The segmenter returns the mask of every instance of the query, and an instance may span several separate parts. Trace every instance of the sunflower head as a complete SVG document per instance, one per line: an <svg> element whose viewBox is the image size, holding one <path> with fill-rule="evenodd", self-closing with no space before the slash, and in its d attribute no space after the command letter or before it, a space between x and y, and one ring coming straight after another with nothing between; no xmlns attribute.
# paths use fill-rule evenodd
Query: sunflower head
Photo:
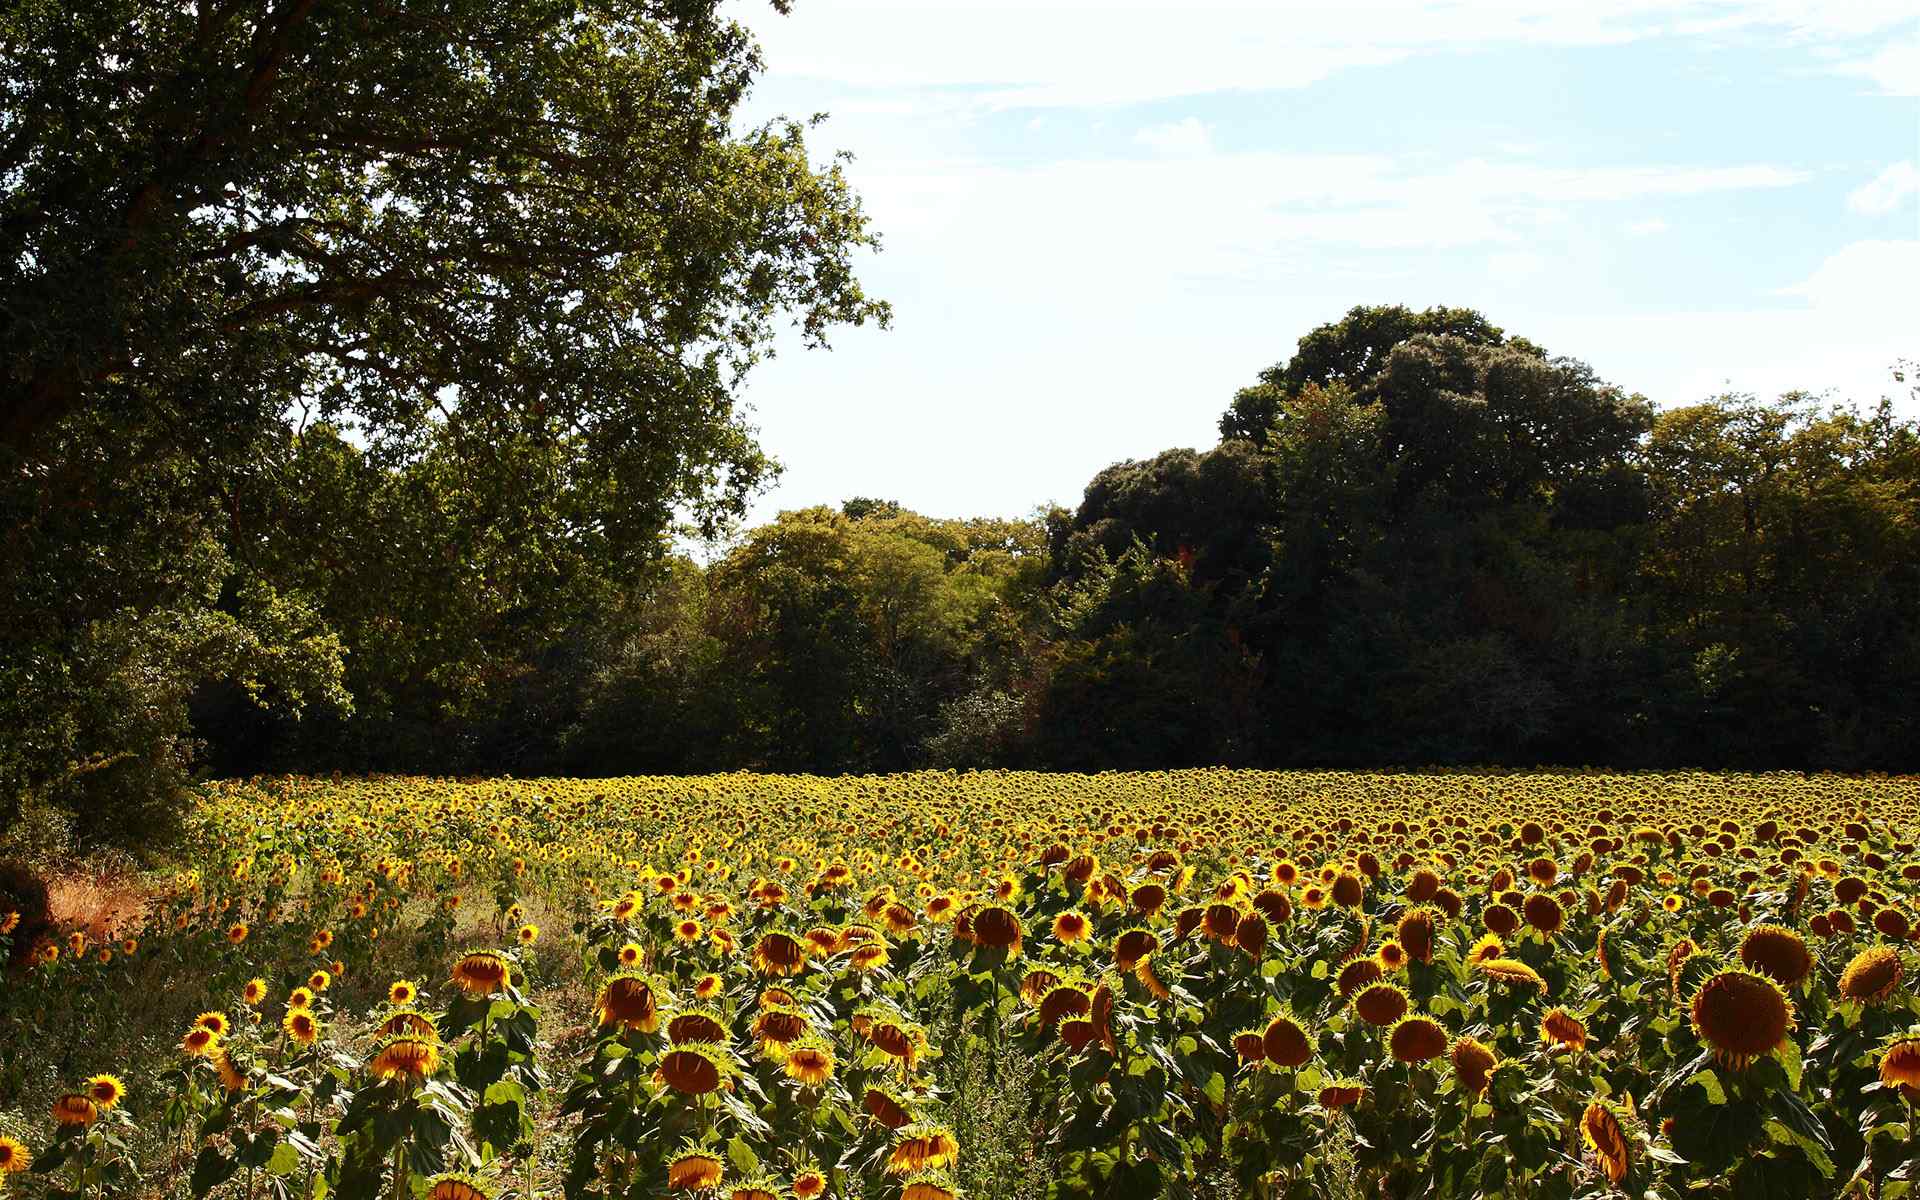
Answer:
<svg viewBox="0 0 1920 1200"><path fill-rule="evenodd" d="M833 1077L836 1062L832 1044L817 1034L810 1033L787 1046L784 1067L788 1077L805 1086L822 1086Z"/></svg>
<svg viewBox="0 0 1920 1200"><path fill-rule="evenodd" d="M1839 982L1839 991L1848 1000L1863 1003L1876 1004L1886 1000L1900 983L1905 970L1899 955L1893 948L1876 944L1859 952L1845 968Z"/></svg>
<svg viewBox="0 0 1920 1200"><path fill-rule="evenodd" d="M651 1033L659 1027L659 1000L654 980L634 972L623 972L608 979L601 990L596 1007L600 1025Z"/></svg>
<svg viewBox="0 0 1920 1200"><path fill-rule="evenodd" d="M1487 977L1502 983L1545 990L1546 986L1544 979L1528 964L1517 959L1496 957L1476 963L1475 969Z"/></svg>
<svg viewBox="0 0 1920 1200"><path fill-rule="evenodd" d="M1739 948L1739 956L1743 964L1749 968L1769 976L1786 988L1792 988L1808 976L1813 968L1813 958L1801 936L1792 930L1775 924L1761 924L1750 929L1744 937Z"/></svg>
<svg viewBox="0 0 1920 1200"><path fill-rule="evenodd" d="M724 1042L727 1037L727 1024L721 1014L711 1009L700 1007L691 1007L676 1013L667 1023L667 1034L670 1041L675 1044L694 1042L713 1044Z"/></svg>
<svg viewBox="0 0 1920 1200"><path fill-rule="evenodd" d="M432 1177L426 1184L425 1200L492 1200L492 1194L481 1181L470 1175L447 1173Z"/></svg>
<svg viewBox="0 0 1920 1200"><path fill-rule="evenodd" d="M1565 1009L1557 1006L1550 1009L1543 1015L1541 1028L1543 1043L1551 1048L1561 1048L1578 1051L1584 1049L1587 1043L1587 1032L1585 1024L1576 1016Z"/></svg>
<svg viewBox="0 0 1920 1200"><path fill-rule="evenodd" d="M511 968L506 958L497 952L483 950L469 953L456 962L451 973L451 980L470 996L479 997L495 995L511 983Z"/></svg>
<svg viewBox="0 0 1920 1200"><path fill-rule="evenodd" d="M718 1089L734 1075L735 1067L731 1056L724 1047L699 1043L688 1043L674 1047L661 1057L655 1077L674 1091L687 1095L704 1095Z"/></svg>
<svg viewBox="0 0 1920 1200"><path fill-rule="evenodd" d="M1706 979L1694 994L1689 1008L1695 1033L1712 1048L1716 1058L1729 1067L1740 1068L1780 1046L1794 1026L1794 1008L1779 984L1769 976L1742 968L1727 968Z"/></svg>
<svg viewBox="0 0 1920 1200"><path fill-rule="evenodd" d="M370 1059L368 1066L374 1076L381 1079L399 1079L405 1082L418 1083L433 1073L439 1062L439 1048L435 1039L415 1033L406 1033L386 1039Z"/></svg>
<svg viewBox="0 0 1920 1200"><path fill-rule="evenodd" d="M1484 1094L1490 1085L1491 1075L1498 1062L1495 1051L1471 1036L1462 1036L1453 1042L1449 1056L1460 1085L1465 1091L1474 1094Z"/></svg>
<svg viewBox="0 0 1920 1200"><path fill-rule="evenodd" d="M914 1175L905 1180L901 1194L901 1200L954 1200L959 1194L954 1185L944 1172L926 1171Z"/></svg>
<svg viewBox="0 0 1920 1200"><path fill-rule="evenodd" d="M294 1042L303 1047L313 1045L320 1035L320 1025L318 1020L308 1008L292 1008L286 1014L282 1023L286 1035Z"/></svg>
<svg viewBox="0 0 1920 1200"><path fill-rule="evenodd" d="M1261 1035L1263 1053L1266 1060L1284 1068L1297 1068L1308 1062L1314 1052L1314 1043L1302 1026L1292 1018L1283 1014L1274 1017L1267 1025Z"/></svg>
<svg viewBox="0 0 1920 1200"><path fill-rule="evenodd" d="M1586 1107L1580 1121L1582 1140L1593 1152L1603 1172L1611 1183L1618 1184L1626 1175L1630 1165L1629 1145L1620 1116L1611 1105L1597 1098Z"/></svg>
<svg viewBox="0 0 1920 1200"><path fill-rule="evenodd" d="M1409 1064L1427 1061L1446 1053L1450 1041L1446 1028L1433 1018L1423 1014L1412 1014L1403 1017L1393 1026L1388 1035L1388 1048L1395 1061Z"/></svg>
<svg viewBox="0 0 1920 1200"><path fill-rule="evenodd" d="M698 1191L718 1187L724 1175L724 1164L717 1155L688 1143L669 1161L667 1186L670 1191Z"/></svg>
<svg viewBox="0 0 1920 1200"><path fill-rule="evenodd" d="M1920 1026L1915 1026L1887 1041L1883 1046L1879 1066L1879 1079L1885 1087L1906 1089L1910 1096L1914 1090L1920 1090Z"/></svg>
<svg viewBox="0 0 1920 1200"><path fill-rule="evenodd" d="M1378 980L1358 992L1353 999L1353 1007L1360 1017L1369 1024L1378 1027L1391 1026L1405 1016L1411 1005L1407 994L1395 984Z"/></svg>
<svg viewBox="0 0 1920 1200"><path fill-rule="evenodd" d="M30 1165L31 1155L24 1144L10 1136L0 1135L0 1175L16 1173L24 1170Z"/></svg>
<svg viewBox="0 0 1920 1200"><path fill-rule="evenodd" d="M125 1095L125 1086L119 1078L113 1074L103 1073L94 1075L85 1081L82 1089L97 1105L101 1111L107 1111L115 1107Z"/></svg>
<svg viewBox="0 0 1920 1200"><path fill-rule="evenodd" d="M98 1120L101 1110L96 1101L85 1092L63 1094L53 1103L51 1113L56 1124L65 1127L86 1127Z"/></svg>
<svg viewBox="0 0 1920 1200"><path fill-rule="evenodd" d="M265 998L268 991L268 987L264 979L257 977L248 981L243 987L241 995L243 1003L251 1007L259 1005Z"/></svg>
<svg viewBox="0 0 1920 1200"><path fill-rule="evenodd" d="M418 988L414 982L407 980L396 980L390 986L388 992L388 1000L391 1005L403 1007L413 1004L418 997Z"/></svg>
<svg viewBox="0 0 1920 1200"><path fill-rule="evenodd" d="M188 1030L181 1040L182 1051L189 1057L209 1057L218 1049L220 1042L220 1035L205 1026L197 1024Z"/></svg>
<svg viewBox="0 0 1920 1200"><path fill-rule="evenodd" d="M957 1157L959 1150L958 1141L951 1129L943 1125L914 1122L895 1131L893 1144L887 1158L885 1170L888 1174L909 1177L948 1166Z"/></svg>

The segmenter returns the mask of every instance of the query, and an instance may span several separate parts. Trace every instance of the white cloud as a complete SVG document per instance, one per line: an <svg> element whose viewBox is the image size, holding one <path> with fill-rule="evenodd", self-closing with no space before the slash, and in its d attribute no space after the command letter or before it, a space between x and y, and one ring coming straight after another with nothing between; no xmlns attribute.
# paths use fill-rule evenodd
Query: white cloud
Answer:
<svg viewBox="0 0 1920 1200"><path fill-rule="evenodd" d="M1143 128L1136 133L1134 140L1162 154L1177 156L1195 156L1210 153L1213 147L1210 128L1197 118L1189 117L1180 121L1153 125Z"/></svg>
<svg viewBox="0 0 1920 1200"><path fill-rule="evenodd" d="M1803 297L1813 309L1838 310L1859 314L1878 313L1890 315L1911 333L1916 327L1915 281L1920 279L1920 240L1879 240L1851 243L1828 258L1807 278L1779 289L1779 294Z"/></svg>
<svg viewBox="0 0 1920 1200"><path fill-rule="evenodd" d="M1856 213L1872 216L1884 216L1900 208L1908 198L1920 192L1920 169L1911 161L1903 161L1888 166L1872 180L1852 191L1847 198L1848 209Z"/></svg>
<svg viewBox="0 0 1920 1200"><path fill-rule="evenodd" d="M1623 231L1630 236L1639 237L1655 235L1667 232L1671 227L1665 219L1654 217L1630 222L1623 227Z"/></svg>
<svg viewBox="0 0 1920 1200"><path fill-rule="evenodd" d="M1920 96L1920 36L1887 44L1868 57L1844 62L1838 69L1844 73L1864 77L1874 82L1884 94L1895 96Z"/></svg>
<svg viewBox="0 0 1920 1200"><path fill-rule="evenodd" d="M1579 4L1541 4L1536 0L1346 0L1342 3L1274 3L1270 0L1203 0L1170 15L1165 4L1134 0L803 0L787 18L770 12L762 0L735 0L735 12L757 31L777 72L865 88L972 89L976 101L995 107L1117 104L1215 92L1302 87L1347 69L1390 63L1413 55L1512 46L1547 47L1616 44L1663 36L1720 39L1737 32L1768 32L1816 48L1897 30L1914 19L1912 0L1588 0ZM1917 51L1893 47L1847 67L1879 80L1888 91L1914 87L1920 70L1899 74ZM1861 52L1848 46L1849 62Z"/></svg>
<svg viewBox="0 0 1920 1200"><path fill-rule="evenodd" d="M1025 264L1038 263L1077 274L1133 278L1152 270L1183 278L1238 278L1270 272L1287 257L1318 248L1421 251L1482 245L1517 252L1538 235L1566 228L1574 205L1793 186L1808 176L1764 163L1702 168L1635 166L1568 168L1476 159L1429 167L1381 155L1245 153L1061 161L1023 168L958 161L933 161L862 175L857 182L878 227L887 232L890 257L939 259L945 269L1001 277Z"/></svg>

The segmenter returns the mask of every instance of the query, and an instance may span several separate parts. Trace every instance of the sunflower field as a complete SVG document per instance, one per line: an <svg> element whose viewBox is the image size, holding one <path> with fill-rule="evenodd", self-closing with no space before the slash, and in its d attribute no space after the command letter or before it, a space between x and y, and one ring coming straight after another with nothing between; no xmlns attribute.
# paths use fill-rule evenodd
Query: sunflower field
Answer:
<svg viewBox="0 0 1920 1200"><path fill-rule="evenodd" d="M205 786L186 857L110 928L67 928L0 886L0 1191L63 1200L217 1196L227 1200L563 1200L1028 1197L1902 1197L1920 1180L1919 780L1901 778L1570 773L1382 774L1192 771L1094 776L988 772L837 778L750 775L606 780L262 779Z"/></svg>

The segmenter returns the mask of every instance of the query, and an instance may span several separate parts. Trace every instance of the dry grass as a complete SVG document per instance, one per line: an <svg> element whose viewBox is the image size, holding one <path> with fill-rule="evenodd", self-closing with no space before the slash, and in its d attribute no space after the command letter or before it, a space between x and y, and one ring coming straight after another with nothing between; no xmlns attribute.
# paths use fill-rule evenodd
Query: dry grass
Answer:
<svg viewBox="0 0 1920 1200"><path fill-rule="evenodd" d="M115 873L94 875L72 874L48 879L49 907L53 927L63 933L82 929L93 942L111 942L141 929L153 897L136 875Z"/></svg>

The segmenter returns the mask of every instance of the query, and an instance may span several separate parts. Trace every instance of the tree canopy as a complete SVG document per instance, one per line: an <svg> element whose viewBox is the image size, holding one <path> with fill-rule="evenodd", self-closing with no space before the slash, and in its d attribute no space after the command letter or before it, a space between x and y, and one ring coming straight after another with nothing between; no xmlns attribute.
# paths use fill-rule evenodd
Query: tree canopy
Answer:
<svg viewBox="0 0 1920 1200"><path fill-rule="evenodd" d="M651 571L677 521L711 534L735 519L771 469L734 399L739 382L789 320L807 345L823 344L834 326L887 318L853 277L854 257L877 242L836 161L815 162L799 123L743 124L739 108L761 67L754 40L712 0L443 0L398 6L364 0L250 0L174 5L78 0L0 7L0 504L8 533L0 553L0 793L16 798L184 761L186 697L211 680L298 707L423 702L449 713L590 607ZM132 708L152 727L138 734L112 714Z"/></svg>

